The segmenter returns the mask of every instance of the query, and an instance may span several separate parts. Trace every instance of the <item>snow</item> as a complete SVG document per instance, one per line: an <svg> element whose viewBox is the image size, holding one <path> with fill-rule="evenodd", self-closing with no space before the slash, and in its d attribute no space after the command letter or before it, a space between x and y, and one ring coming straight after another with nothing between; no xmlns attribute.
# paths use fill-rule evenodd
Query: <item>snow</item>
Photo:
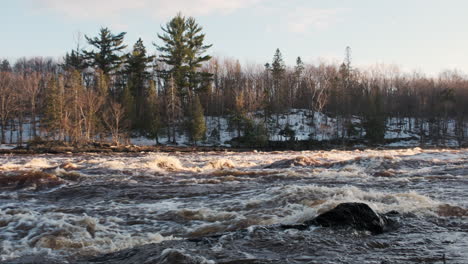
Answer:
<svg viewBox="0 0 468 264"><path fill-rule="evenodd" d="M5 144L0 144L0 149L6 150L10 150L15 148L16 146L17 145Z"/></svg>
<svg viewBox="0 0 468 264"><path fill-rule="evenodd" d="M286 112L281 114L274 114L267 120L265 124L270 136L268 140L275 141L286 141L289 139L279 134L287 126L295 132L294 139L300 141L311 140L309 139L320 141L340 138L343 130L337 119L328 116L322 113L306 109L291 109ZM415 118L406 118L402 119L394 118L388 118L386 126L385 140L389 140L396 139L396 140L385 145L387 147L415 147L421 144L419 128ZM205 116L205 120L207 129L206 134L206 140L197 144L203 146L230 146L229 142L238 136L238 132L229 125L229 116ZM423 143L427 146L432 146L441 145L449 147L458 147L459 143L455 138L456 126L455 120L449 120L446 135L448 135L446 140L435 142L427 140ZM17 131L11 131L7 129L5 135L7 144L0 145L0 149L11 149L15 147L14 143L18 142L18 135ZM152 139L142 136L136 136L131 138L129 143L134 145L141 146L155 145L156 141ZM356 128L357 135L351 137L355 139L364 137L366 133L362 126L362 122L361 118L357 116L353 116L350 121ZM190 136L183 132L179 132L176 136L176 145L181 146L187 146L191 145ZM23 142L28 142L31 138L31 126L28 122L23 125ZM257 124L265 122L263 112L260 111L248 114L253 120ZM169 145L173 145L166 135L161 135L158 141L162 144ZM427 134L430 128L428 121L423 124L424 132ZM40 137L41 131L38 125L38 131ZM361 144L354 147L366 147Z"/></svg>
<svg viewBox="0 0 468 264"><path fill-rule="evenodd" d="M341 137L342 128L337 124L337 120L322 113L316 112L306 109L291 109L283 114L273 115L267 120L266 125L270 135L269 140L276 141L285 141L289 139L279 134L288 125L295 133L295 140L301 141L311 139L320 141L325 140L331 140L337 137ZM421 144L416 122L415 118L406 118L402 121L396 118L388 118L386 126L385 140L399 139L397 141L386 144L385 146L394 148L401 147L415 147ZM229 141L237 137L239 133L229 126L229 121L227 117L209 116L205 116L207 130L206 135L206 140L198 145L207 146L229 146ZM364 137L366 133L362 128L362 120L357 116L351 117L351 123L359 129L358 134L352 138ZM131 143L137 145L153 145L154 141L143 137L131 138ZM454 139L450 139L443 142L425 142L426 145L435 145L438 143L448 147L458 147L458 142ZM176 140L179 145L190 145L188 135L182 134L178 134ZM257 123L264 123L263 111L248 114ZM452 119L448 125L447 133L450 137L454 137L455 133L455 123ZM166 137L163 137L159 140L164 144L169 144ZM425 131L429 129L428 124L424 124ZM354 147L366 147L363 145L357 145Z"/></svg>

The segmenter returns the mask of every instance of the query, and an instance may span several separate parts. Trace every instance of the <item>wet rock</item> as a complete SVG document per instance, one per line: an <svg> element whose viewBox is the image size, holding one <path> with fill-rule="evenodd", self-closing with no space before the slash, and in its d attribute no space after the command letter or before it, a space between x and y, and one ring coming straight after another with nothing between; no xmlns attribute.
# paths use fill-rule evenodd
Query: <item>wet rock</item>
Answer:
<svg viewBox="0 0 468 264"><path fill-rule="evenodd" d="M83 177L82 175L76 172L60 172L58 176L62 179L69 181L73 181L75 182L80 181Z"/></svg>
<svg viewBox="0 0 468 264"><path fill-rule="evenodd" d="M378 177L392 177L396 174L393 172L388 170L386 171L379 171L374 173L373 176Z"/></svg>
<svg viewBox="0 0 468 264"><path fill-rule="evenodd" d="M443 204L438 207L437 212L439 216L447 217L451 217L451 216L455 217L459 217L468 216L468 211L467 209L456 206L454 206L447 204Z"/></svg>
<svg viewBox="0 0 468 264"><path fill-rule="evenodd" d="M292 159L279 160L265 167L266 168L283 168L298 167L315 166L322 165L322 163L310 157L300 156L299 156Z"/></svg>
<svg viewBox="0 0 468 264"><path fill-rule="evenodd" d="M55 175L40 171L28 171L20 174L12 175L0 175L0 187L11 189L18 189L33 188L36 190L41 190L55 187L65 183L66 182Z"/></svg>
<svg viewBox="0 0 468 264"><path fill-rule="evenodd" d="M48 256L47 257L47 253L40 253L38 254L23 256L19 258L6 262L2 262L0 263L17 264L41 264L45 263L50 264L64 264L69 263L69 262L62 259L55 258Z"/></svg>
<svg viewBox="0 0 468 264"><path fill-rule="evenodd" d="M173 249L170 248L163 251L160 257L151 259L149 259L143 263L148 264L170 264L174 263L185 264L214 264L215 262L214 261L210 261L204 258L199 256L195 256L187 253L183 250Z"/></svg>
<svg viewBox="0 0 468 264"><path fill-rule="evenodd" d="M304 223L306 225L316 225L326 227L351 227L360 230L365 230L369 231L373 234L380 234L393 229L395 226L396 222L388 217L391 215L395 215L396 212L392 212L384 215L374 212L367 204L361 203L342 203L333 209L320 215L315 218Z"/></svg>
<svg viewBox="0 0 468 264"><path fill-rule="evenodd" d="M73 262L78 264L131 264L135 263L148 264L215 264L216 262L200 254L200 247L195 250L197 243L177 242L174 241L162 244L149 244L127 249L120 251L102 255L97 257L93 257L79 261ZM185 249L184 247L189 248L194 248L192 249Z"/></svg>

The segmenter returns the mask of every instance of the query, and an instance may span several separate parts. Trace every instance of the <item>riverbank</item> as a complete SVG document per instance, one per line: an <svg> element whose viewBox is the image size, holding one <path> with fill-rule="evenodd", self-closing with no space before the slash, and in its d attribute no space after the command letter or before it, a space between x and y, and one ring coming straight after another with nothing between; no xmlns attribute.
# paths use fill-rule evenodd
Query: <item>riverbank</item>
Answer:
<svg viewBox="0 0 468 264"><path fill-rule="evenodd" d="M46 141L32 142L21 146L9 145L3 145L0 149L0 154L46 154L89 153L128 153L151 152L210 152L215 151L246 152L255 150L260 151L296 151L319 150L352 150L375 149L392 149L411 148L418 147L426 149L445 148L457 149L462 147L451 144L420 144L416 138L398 138L394 139L388 139L382 144L370 144L364 140L349 140L345 141L337 139L333 140L321 140L323 141L311 140L281 141L268 141L264 146L255 146L249 147L237 144L227 145L196 145L198 146L185 144L177 145L169 145L165 144L153 145L141 145L127 144L116 145L105 142L93 142L78 144L72 144L60 141Z"/></svg>

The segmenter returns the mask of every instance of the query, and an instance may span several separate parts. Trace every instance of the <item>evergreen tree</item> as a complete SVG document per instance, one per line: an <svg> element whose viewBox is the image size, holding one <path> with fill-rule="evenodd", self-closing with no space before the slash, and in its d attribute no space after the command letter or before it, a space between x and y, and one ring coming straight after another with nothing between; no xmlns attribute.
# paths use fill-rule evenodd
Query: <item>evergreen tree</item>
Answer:
<svg viewBox="0 0 468 264"><path fill-rule="evenodd" d="M147 99L148 110L147 117L147 123L146 127L147 135L151 138L155 139L157 145L159 142L159 137L161 133L162 128L160 108L160 103L156 89L153 81L151 81L149 92Z"/></svg>
<svg viewBox="0 0 468 264"><path fill-rule="evenodd" d="M73 50L69 53L67 52L64 58L64 63L61 65L65 71L69 71L74 70L82 71L87 67L86 62L83 56L79 50Z"/></svg>
<svg viewBox="0 0 468 264"><path fill-rule="evenodd" d="M133 96L131 90L130 84L125 87L124 88L122 98L122 104L124 109L125 115L125 119L128 120L130 127L134 127L136 109L135 106L135 97Z"/></svg>
<svg viewBox="0 0 468 264"><path fill-rule="evenodd" d="M291 142L295 140L296 133L291 127L289 124L285 124L287 125L281 130L280 129L279 135L285 137L288 141L292 141Z"/></svg>
<svg viewBox="0 0 468 264"><path fill-rule="evenodd" d="M349 132L353 130L353 126L351 122L351 115L353 106L351 104L353 84L353 74L351 66L351 48L346 46L345 54L345 58L339 69L338 81L340 90L337 95L338 103L338 110L339 116L337 124L341 122L341 137L344 145L345 140L351 136Z"/></svg>
<svg viewBox="0 0 468 264"><path fill-rule="evenodd" d="M245 119L244 135L241 139L241 144L243 144L248 147L263 147L267 145L268 143L269 136L268 135L268 130L265 124L263 123L256 123L252 119L248 118Z"/></svg>
<svg viewBox="0 0 468 264"><path fill-rule="evenodd" d="M302 57L297 57L296 61L296 65L294 69L295 70L294 72L297 79L299 79L301 76L304 70L305 69L304 64L301 58Z"/></svg>
<svg viewBox="0 0 468 264"><path fill-rule="evenodd" d="M179 94L185 102L193 93L204 89L212 75L207 73L200 73L199 70L203 62L210 60L211 56L203 55L211 45L204 45L205 34L201 33L202 29L196 22L194 18L186 18L179 13L176 17L172 18L170 22L164 27L162 27L164 34L157 36L162 40L164 44L160 46L156 45L159 52L161 51L160 60L172 68L163 72L167 79L171 76L179 90Z"/></svg>
<svg viewBox="0 0 468 264"><path fill-rule="evenodd" d="M0 65L0 72L11 72L12 70L11 66L8 60L6 59L2 60L2 61Z"/></svg>
<svg viewBox="0 0 468 264"><path fill-rule="evenodd" d="M161 27L163 34L158 34L158 37L165 43L161 46L155 45L160 53L160 61L172 67L168 70L164 70L161 72L167 79L172 78L175 84L178 87L180 96L186 96L188 84L186 77L188 69L186 63L187 53L187 49L186 45L187 41L186 34L186 18L179 14L168 22L165 27Z"/></svg>
<svg viewBox="0 0 468 264"><path fill-rule="evenodd" d="M154 59L154 56L147 56L145 47L140 37L136 43L133 48L132 52L128 57L127 63L125 69L125 71L128 77L127 88L128 86L133 97L135 102L134 116L137 120L134 120L132 128L136 128L142 131L145 123L144 116L147 99L148 94L149 82L151 75L148 71L149 65Z"/></svg>
<svg viewBox="0 0 468 264"><path fill-rule="evenodd" d="M371 144L382 143L384 142L386 127L386 119L385 114L383 108L382 96L380 91L378 87L372 87L370 91L366 95L368 109L364 112L364 119L363 126L366 132L366 137Z"/></svg>
<svg viewBox="0 0 468 264"><path fill-rule="evenodd" d="M203 55L212 45L204 45L205 34L201 33L202 27L198 25L193 17L189 17L186 22L187 32L186 31L187 43L187 59L190 89L192 93L202 91L206 91L207 87L207 84L211 79L213 75L207 72L199 72L198 70L202 65L203 62L209 61L212 57L208 55Z"/></svg>
<svg viewBox="0 0 468 264"><path fill-rule="evenodd" d="M101 28L100 31L99 36L92 38L85 36L86 39L90 45L94 47L94 50L87 51L85 50L83 51L84 57L88 62L89 66L92 66L101 70L106 75L112 74L116 70L120 67L125 58L125 55L119 55L127 46L123 44L123 40L126 32L122 32L116 35L112 34L108 28Z"/></svg>
<svg viewBox="0 0 468 264"><path fill-rule="evenodd" d="M297 95L299 94L300 97L306 97L307 95L307 90L309 89L302 89L300 88L305 88L302 84L302 77L305 67L301 57L297 57L296 62L296 64L294 68L294 86L290 89L288 97L289 97L289 103L288 107L292 108ZM302 107L306 107L303 104Z"/></svg>
<svg viewBox="0 0 468 264"><path fill-rule="evenodd" d="M201 140L205 137L206 130L206 126L204 116L204 111L198 96L195 96L193 101L192 104L192 108L190 124L191 139L195 143Z"/></svg>
<svg viewBox="0 0 468 264"><path fill-rule="evenodd" d="M282 55L279 49L278 48L275 52L271 66L272 76L274 80L280 80L285 72L286 69Z"/></svg>
<svg viewBox="0 0 468 264"><path fill-rule="evenodd" d="M264 119L265 123L267 122L271 114L272 110L273 93L271 85L271 77L270 79L271 73L271 67L270 63L267 63L263 66L265 67L264 76L264 85L263 94L262 107L264 111Z"/></svg>
<svg viewBox="0 0 468 264"><path fill-rule="evenodd" d="M272 103L271 108L271 112L275 112L278 114L282 109L284 104L287 99L287 91L282 89L282 82L286 69L282 55L279 49L277 49L274 55L273 60L271 65L272 87L273 95L275 99ZM279 123L279 117L277 114L276 119Z"/></svg>

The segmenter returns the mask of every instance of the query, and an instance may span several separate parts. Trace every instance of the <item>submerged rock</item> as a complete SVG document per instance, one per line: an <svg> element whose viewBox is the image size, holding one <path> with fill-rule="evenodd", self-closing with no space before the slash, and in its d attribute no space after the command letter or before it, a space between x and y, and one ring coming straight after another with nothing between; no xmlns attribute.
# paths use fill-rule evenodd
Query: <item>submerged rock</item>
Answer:
<svg viewBox="0 0 468 264"><path fill-rule="evenodd" d="M442 204L444 205L440 205L437 209L437 212L439 216L448 217L461 217L468 216L468 209L462 208L463 207L454 206L447 204Z"/></svg>
<svg viewBox="0 0 468 264"><path fill-rule="evenodd" d="M184 250L168 248L162 252L160 257L149 259L144 262L146 264L170 264L174 263L187 264L213 264L216 262L208 260L203 257L189 254Z"/></svg>
<svg viewBox="0 0 468 264"><path fill-rule="evenodd" d="M360 230L365 230L369 231L373 234L380 234L395 228L396 222L388 217L390 215L394 215L399 213L393 212L384 215L374 212L367 204L361 203L342 203L333 209L322 214L311 220L305 222L305 226L316 225L326 227L351 227Z"/></svg>

